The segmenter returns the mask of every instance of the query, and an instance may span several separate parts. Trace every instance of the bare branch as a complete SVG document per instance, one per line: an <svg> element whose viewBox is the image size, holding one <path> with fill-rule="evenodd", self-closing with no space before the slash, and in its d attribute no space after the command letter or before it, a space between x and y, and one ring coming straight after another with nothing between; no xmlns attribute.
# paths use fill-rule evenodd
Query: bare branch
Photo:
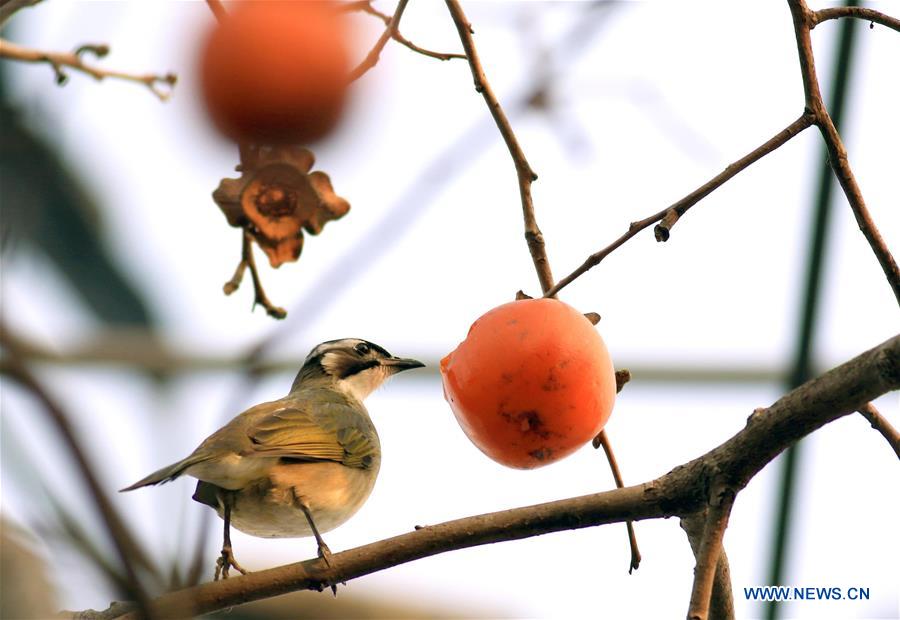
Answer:
<svg viewBox="0 0 900 620"><path fill-rule="evenodd" d="M553 278L546 253L544 239L536 220L531 192L531 183L537 179L524 154L505 114L486 77L474 44L472 27L457 0L445 0L460 37L472 72L476 92L481 93L509 150L516 168L525 227L525 235L528 246L542 289L546 295L553 286Z"/></svg>
<svg viewBox="0 0 900 620"><path fill-rule="evenodd" d="M391 38L401 44L413 51L423 55L443 61L454 59L466 59L465 54L435 52L421 47L415 44L400 33L398 29L393 29L391 32ZM371 0L361 0L340 5L340 9L346 12L357 11L365 13L376 17L382 21L386 27L390 28L392 17L374 8L371 3Z"/></svg>
<svg viewBox="0 0 900 620"><path fill-rule="evenodd" d="M610 254L640 232L656 222L664 221L657 227L656 236L660 242L668 239L670 229L677 219L697 203L733 177L766 155L777 149L814 123L814 117L810 114L805 113L784 129L748 154L729 165L720 173L692 192L666 208L642 220L631 223L627 231L612 243L587 258L584 263L567 276L559 281L553 288L545 293L545 297L554 296L576 279L597 265Z"/></svg>
<svg viewBox="0 0 900 620"><path fill-rule="evenodd" d="M409 0L399 0L399 1L394 13L384 31L368 54L363 60L350 74L349 81L354 81L360 77L377 64L381 53L385 46L388 40L392 38L398 32L399 24Z"/></svg>
<svg viewBox="0 0 900 620"><path fill-rule="evenodd" d="M859 409L859 413L868 420L872 427L880 433L888 442L900 459L900 433L890 423L887 419L883 417L874 405L868 403Z"/></svg>
<svg viewBox="0 0 900 620"><path fill-rule="evenodd" d="M139 545L107 496L76 436L68 414L62 405L47 392L41 383L22 362L15 346L15 338L10 336L7 326L3 324L0 328L0 341L6 351L0 365L0 371L21 385L37 398L68 449L102 519L127 576L130 592L136 599L146 618L155 617L151 614L150 600L138 576L138 567L155 572L148 556Z"/></svg>
<svg viewBox="0 0 900 620"><path fill-rule="evenodd" d="M710 605L718 564L723 551L723 538L735 497L735 491L726 487L715 490L708 510L702 540L696 556L696 563L693 587L687 616L688 620L705 620L709 617Z"/></svg>
<svg viewBox="0 0 900 620"><path fill-rule="evenodd" d="M703 510L709 500L710 481L718 481L714 486L738 493L757 473L786 448L813 431L862 407L865 403L889 391L900 388L900 335L891 339L786 394L767 409L759 409L748 419L747 426L722 445L650 482L596 494L461 519L419 529L412 532L331 555L329 566L317 558L165 594L154 601L154 611L164 618L174 611L196 615L301 589L321 589L332 583L346 581L397 565L452 550L623 521L686 515Z"/></svg>
<svg viewBox="0 0 900 620"><path fill-rule="evenodd" d="M820 23L831 19L848 18L855 18L867 21L871 24L876 23L900 32L900 19L889 16L872 9L852 6L828 8L812 12L812 20L809 26L810 30Z"/></svg>
<svg viewBox="0 0 900 620"><path fill-rule="evenodd" d="M221 22L227 18L228 14L221 1L222 0L206 0L207 4L217 21Z"/></svg>
<svg viewBox="0 0 900 620"><path fill-rule="evenodd" d="M719 555L714 577L712 593L709 604L709 620L734 620L735 614L730 569L726 553L723 547ZM682 516L679 524L686 533L696 562L698 561L708 514L708 508L698 513Z"/></svg>
<svg viewBox="0 0 900 620"><path fill-rule="evenodd" d="M826 108L821 94L816 72L810 33L816 22L816 14L808 8L804 0L788 0L793 22L805 97L806 110L814 116L814 122L819 128L829 153L829 162L846 196L861 231L868 242L879 263L899 304L900 302L900 269L871 217L849 163L847 153L840 136Z"/></svg>
<svg viewBox="0 0 900 620"><path fill-rule="evenodd" d="M52 52L23 47L4 39L0 39L0 57L26 62L47 63L52 67L59 85L64 84L68 78L65 69L72 69L86 74L98 80L110 78L143 84L162 101L169 100L178 77L172 72L164 75L152 74L135 74L103 69L83 62L82 56L88 52L99 58L106 56L109 51L108 46L89 44L80 46L75 52L69 53ZM166 88L159 87L164 84Z"/></svg>
<svg viewBox="0 0 900 620"><path fill-rule="evenodd" d="M261 305L272 318L283 319L288 315L285 309L274 305L268 298L262 286L252 249L252 236L247 230L242 230L242 257L231 279L223 285L223 291L226 295L230 295L237 290L242 280L245 269L249 269L254 287L254 306Z"/></svg>
<svg viewBox="0 0 900 620"><path fill-rule="evenodd" d="M35 5L43 0L0 0L0 27L16 12L23 8Z"/></svg>

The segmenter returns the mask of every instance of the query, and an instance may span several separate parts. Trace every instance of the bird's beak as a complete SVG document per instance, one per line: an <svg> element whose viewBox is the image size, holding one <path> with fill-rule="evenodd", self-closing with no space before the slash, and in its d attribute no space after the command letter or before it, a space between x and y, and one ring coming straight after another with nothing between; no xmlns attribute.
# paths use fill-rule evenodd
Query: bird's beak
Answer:
<svg viewBox="0 0 900 620"><path fill-rule="evenodd" d="M424 367L425 364L415 359L392 357L381 360L381 365L388 367L392 372L396 373L415 368Z"/></svg>

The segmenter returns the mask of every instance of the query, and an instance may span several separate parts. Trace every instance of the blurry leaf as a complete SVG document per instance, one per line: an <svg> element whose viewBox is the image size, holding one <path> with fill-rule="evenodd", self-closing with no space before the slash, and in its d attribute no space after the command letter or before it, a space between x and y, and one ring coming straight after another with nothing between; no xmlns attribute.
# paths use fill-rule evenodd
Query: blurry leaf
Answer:
<svg viewBox="0 0 900 620"><path fill-rule="evenodd" d="M3 75L0 71L0 202L3 212L0 235L6 251L14 251L16 243L25 241L40 249L70 282L101 321L108 323L146 326L154 322L142 297L125 277L103 243L100 216L87 193L50 144L35 134L21 121L17 112L5 99Z"/></svg>

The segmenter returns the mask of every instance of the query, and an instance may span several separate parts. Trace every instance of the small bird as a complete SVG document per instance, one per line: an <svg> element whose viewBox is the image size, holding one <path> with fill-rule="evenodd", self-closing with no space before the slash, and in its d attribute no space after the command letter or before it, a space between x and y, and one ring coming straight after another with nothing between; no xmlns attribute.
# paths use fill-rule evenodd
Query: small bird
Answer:
<svg viewBox="0 0 900 620"><path fill-rule="evenodd" d="M203 441L188 457L153 473L121 491L168 482L186 474L199 479L193 499L213 508L224 521L223 548L216 564L215 579L228 578L230 567L247 574L232 555L230 526L251 535L270 538L315 536L319 556L328 564L331 553L320 534L338 527L359 510L373 489L382 458L378 434L362 401L389 377L402 371L425 366L417 360L394 357L380 346L361 339L349 338L320 343L309 353L286 397L249 408Z"/></svg>

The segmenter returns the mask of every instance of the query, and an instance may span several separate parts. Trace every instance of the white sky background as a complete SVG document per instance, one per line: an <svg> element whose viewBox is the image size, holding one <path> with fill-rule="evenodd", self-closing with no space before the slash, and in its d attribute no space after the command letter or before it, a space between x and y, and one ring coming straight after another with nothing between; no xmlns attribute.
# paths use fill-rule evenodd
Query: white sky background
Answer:
<svg viewBox="0 0 900 620"><path fill-rule="evenodd" d="M313 344L331 338L360 335L398 354L436 359L454 347L477 316L523 289L536 295L538 286L524 241L514 168L494 126L489 125L492 148L473 148L471 163L425 203L408 234L388 248L369 230L449 143L489 114L463 61L442 63L389 43L378 65L357 84L350 116L331 140L314 148L318 165L353 206L349 215L307 240L300 261L273 272L258 258L269 297L289 309L310 300L330 300L327 312L308 322L296 313L281 327L259 310L250 314L250 280L230 299L220 294L240 255L239 231L230 228L209 196L222 176L235 176L236 149L207 127L197 96L194 66L198 38L212 18L202 2L45 2L15 17L15 40L47 49L70 49L84 42L107 42L113 48L105 67L179 73L174 99L164 105L139 86L72 76L64 89L55 88L49 67L12 66L13 97L59 145L102 202L111 245L164 321L164 336L179 350L234 356L277 329L282 336L273 357L302 359ZM670 204L785 127L802 112L802 91L788 9L782 1L756 3L625 3L609 13L594 42L577 60L551 58L560 81L554 95L580 150L540 113L512 115L512 124L539 179L532 190L555 276L561 277L636 221ZM679 221L668 244L657 244L648 229L563 292L564 301L604 316L599 327L619 367L634 364L786 365L793 343L814 177L823 156L818 134L812 128L706 198ZM525 617L668 617L684 613L688 600L694 559L676 520L637 524L644 563L629 577L625 527L617 525L446 554L354 581L348 589ZM566 461L530 473L505 469L484 458L460 433L435 381L403 375L369 401L386 455L376 491L358 516L326 537L334 551L407 531L413 526L605 489L612 484L603 457L587 448ZM870 602L796 604L787 609L791 618L894 617L900 612L898 513L896 460L883 440L856 415L826 427L807 442L788 584L802 586L870 587ZM69 403L110 492L185 454L220 424L233 400L234 376L188 376L160 398L150 383L124 372L56 370L46 375ZM781 388L642 384L638 375L622 395L608 427L628 483L644 481L712 448L742 428L748 414L778 397ZM900 252L898 193L900 83L895 79L900 37L886 28L861 29L843 133L863 194L889 246ZM822 368L838 364L898 332L895 298L842 196L834 209L815 359ZM527 83L541 46L551 47L584 11L581 4L467 2L486 74L504 104ZM32 337L60 347L90 337L94 324L63 283L36 256L3 265L4 316ZM726 538L739 618L760 612L744 600L741 588L765 584L776 468L770 466L740 495ZM182 481L114 499L141 534L171 555L183 544L165 520L185 512L193 524L200 507L189 500L194 484ZM400 28L415 43L441 51L459 51L457 33L442 3L413 0ZM60 453L30 400L13 388L4 390L4 434L12 430L30 453ZM263 540L235 534L236 555L251 570L312 556L312 540ZM61 594L64 608L104 608L110 597L92 574L69 570ZM361 247L382 257L339 293L319 279L342 254ZM25 518L30 499L3 459L3 512ZM836 21L815 28L813 39L826 98ZM284 395L290 375L268 377L242 398L242 406ZM360 58L380 34L380 21L358 17ZM64 461L43 458L38 466L54 479L71 479ZM900 423L896 394L877 403L894 424ZM89 519L76 488L59 489ZM897 15L895 2L871 5Z"/></svg>

